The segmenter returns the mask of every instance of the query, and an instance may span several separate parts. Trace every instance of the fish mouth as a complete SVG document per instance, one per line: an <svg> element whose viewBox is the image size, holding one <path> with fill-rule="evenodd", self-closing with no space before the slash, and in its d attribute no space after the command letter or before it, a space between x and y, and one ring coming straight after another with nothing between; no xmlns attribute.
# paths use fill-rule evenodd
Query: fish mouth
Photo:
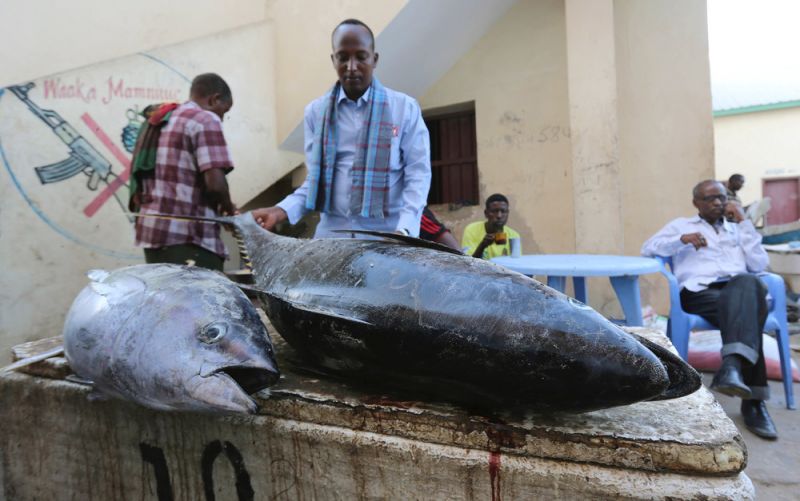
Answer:
<svg viewBox="0 0 800 501"><path fill-rule="evenodd" d="M667 388L658 395L648 400L665 400L677 398L688 395L699 389L702 384L699 374L681 358L669 350L637 334L628 333L635 339L646 348L655 355L666 371L669 379L669 384Z"/></svg>
<svg viewBox="0 0 800 501"><path fill-rule="evenodd" d="M220 368L216 373L223 373L229 377L249 395L253 394L275 384L279 379L280 375L276 371L267 368L248 366L231 366Z"/></svg>
<svg viewBox="0 0 800 501"><path fill-rule="evenodd" d="M254 414L258 412L259 406L251 395L277 382L280 377L280 373L271 363L267 362L263 366L243 365L232 365L201 371L187 382L187 388L189 395L197 401L194 408L201 411L216 413L239 413Z"/></svg>

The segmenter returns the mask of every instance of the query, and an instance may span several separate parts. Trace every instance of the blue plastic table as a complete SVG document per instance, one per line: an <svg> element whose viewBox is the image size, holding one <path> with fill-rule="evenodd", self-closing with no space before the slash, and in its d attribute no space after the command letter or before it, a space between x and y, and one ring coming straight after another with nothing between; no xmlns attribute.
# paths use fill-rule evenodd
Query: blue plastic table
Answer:
<svg viewBox="0 0 800 501"><path fill-rule="evenodd" d="M608 276L615 291L625 316L626 325L642 326L641 303L638 280L640 274L661 272L661 264L656 260L651 258L611 255L571 254L542 254L538 255L526 255L516 258L508 256L493 258L492 262L528 276L547 275L547 285L561 292L565 290L566 277L572 277L576 299L587 304L587 293L585 277L598 276Z"/></svg>

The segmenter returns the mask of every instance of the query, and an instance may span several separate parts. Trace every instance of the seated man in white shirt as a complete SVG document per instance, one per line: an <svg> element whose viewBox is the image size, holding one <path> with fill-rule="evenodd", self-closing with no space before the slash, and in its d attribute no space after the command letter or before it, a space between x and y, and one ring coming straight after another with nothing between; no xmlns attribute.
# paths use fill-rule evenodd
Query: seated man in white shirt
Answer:
<svg viewBox="0 0 800 501"><path fill-rule="evenodd" d="M712 382L711 389L724 394L742 398L741 410L748 430L763 438L776 439L777 432L765 405L769 395L762 344L762 333L767 314L766 288L755 274L765 270L769 262L767 254L761 245L761 238L750 221L746 218L740 204L728 201L725 187L717 181L707 180L696 185L693 191L693 203L700 215L694 217L674 219L643 244L641 253L645 256L672 256L673 270L681 287L681 305L685 311L702 316L721 330L723 363Z"/></svg>

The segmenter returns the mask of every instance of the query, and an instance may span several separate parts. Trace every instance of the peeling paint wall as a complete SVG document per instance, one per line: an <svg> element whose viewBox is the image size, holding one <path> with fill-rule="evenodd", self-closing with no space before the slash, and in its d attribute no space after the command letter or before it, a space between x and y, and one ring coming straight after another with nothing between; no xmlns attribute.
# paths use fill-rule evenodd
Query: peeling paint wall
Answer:
<svg viewBox="0 0 800 501"><path fill-rule="evenodd" d="M570 157L570 134L567 96L566 39L563 2L559 0L520 1L419 100L423 110L475 100L480 197L483 201L491 193L500 192L509 197L511 209L508 225L520 232L526 253L553 253L573 251L575 246ZM476 219L484 219L481 206L474 211ZM447 212L439 214L447 221Z"/></svg>

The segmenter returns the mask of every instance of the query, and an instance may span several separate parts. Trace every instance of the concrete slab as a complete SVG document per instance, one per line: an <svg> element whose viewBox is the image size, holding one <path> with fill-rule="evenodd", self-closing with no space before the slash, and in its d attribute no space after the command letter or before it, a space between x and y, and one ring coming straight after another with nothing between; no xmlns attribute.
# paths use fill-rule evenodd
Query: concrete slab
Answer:
<svg viewBox="0 0 800 501"><path fill-rule="evenodd" d="M646 403L577 415L477 415L443 403L412 401L403 395L383 393L313 374L293 363L292 351L275 336L283 377L255 417L221 417L155 412L121 401L88 402L88 388L67 381L52 367L64 363L53 359L29 368L29 374L11 374L0 378L3 402L0 411L5 492L12 498L58 497L59 492L86 499L148 496L168 488L179 499L196 499L210 486L241 497L246 486L261 497L345 499L368 497L410 499L505 499L597 497L667 499L750 499L754 488L743 471L747 455L741 435L706 389L674 401ZM668 341L658 334L638 328L637 332L665 345Z"/></svg>

